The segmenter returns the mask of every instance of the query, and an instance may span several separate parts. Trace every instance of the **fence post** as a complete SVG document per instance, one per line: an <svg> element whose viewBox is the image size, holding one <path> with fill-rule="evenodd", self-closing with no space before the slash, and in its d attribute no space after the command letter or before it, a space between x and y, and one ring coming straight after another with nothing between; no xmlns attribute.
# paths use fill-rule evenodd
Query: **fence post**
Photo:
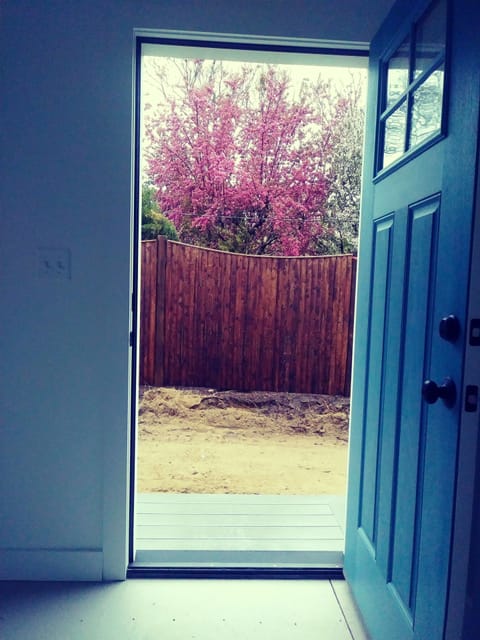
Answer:
<svg viewBox="0 0 480 640"><path fill-rule="evenodd" d="M165 378L164 356L165 352L165 317L166 283L167 245L167 238L164 236L157 236L157 275L156 280L157 286L155 319L155 336L154 375L154 386L163 386Z"/></svg>
<svg viewBox="0 0 480 640"><path fill-rule="evenodd" d="M356 292L357 256L350 256L351 264L350 293L350 306L349 321L348 340L349 346L347 352L347 357L345 373L344 394L346 396L350 396L351 390L352 361L353 353L353 343L354 321L355 310Z"/></svg>

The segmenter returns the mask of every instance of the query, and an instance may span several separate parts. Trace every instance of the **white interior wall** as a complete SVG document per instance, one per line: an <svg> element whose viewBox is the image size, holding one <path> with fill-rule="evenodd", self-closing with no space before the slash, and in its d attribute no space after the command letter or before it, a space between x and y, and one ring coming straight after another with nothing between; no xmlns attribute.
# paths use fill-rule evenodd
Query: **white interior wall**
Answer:
<svg viewBox="0 0 480 640"><path fill-rule="evenodd" d="M129 332L130 263L132 71L133 30L137 28L185 30L367 42L391 1L333 0L293 2L284 0L156 0L3 0L0 9L0 385L0 579L123 579L126 566L129 382ZM40 278L37 250L44 247L70 251L71 279Z"/></svg>

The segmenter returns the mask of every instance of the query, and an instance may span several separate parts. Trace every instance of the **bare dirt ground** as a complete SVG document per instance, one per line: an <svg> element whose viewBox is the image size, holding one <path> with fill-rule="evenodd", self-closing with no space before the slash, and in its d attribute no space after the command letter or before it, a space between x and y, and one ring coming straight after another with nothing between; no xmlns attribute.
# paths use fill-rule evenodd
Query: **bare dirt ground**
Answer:
<svg viewBox="0 0 480 640"><path fill-rule="evenodd" d="M137 491L145 492L256 494L344 494L346 487L349 399L337 396L259 392L245 393L207 389L190 389L141 387L140 392L137 456Z"/></svg>

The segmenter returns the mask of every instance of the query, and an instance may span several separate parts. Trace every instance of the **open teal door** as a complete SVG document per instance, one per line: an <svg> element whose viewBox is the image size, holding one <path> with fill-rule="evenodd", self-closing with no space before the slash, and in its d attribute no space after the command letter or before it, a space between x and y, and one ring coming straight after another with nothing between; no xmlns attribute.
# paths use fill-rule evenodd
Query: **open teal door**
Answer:
<svg viewBox="0 0 480 640"><path fill-rule="evenodd" d="M345 572L373 640L443 639L447 605L458 433L464 393L462 378L466 332L465 328L478 124L480 50L477 39L478 7L470 0L398 1L371 45L369 100L363 194L353 380Z"/></svg>

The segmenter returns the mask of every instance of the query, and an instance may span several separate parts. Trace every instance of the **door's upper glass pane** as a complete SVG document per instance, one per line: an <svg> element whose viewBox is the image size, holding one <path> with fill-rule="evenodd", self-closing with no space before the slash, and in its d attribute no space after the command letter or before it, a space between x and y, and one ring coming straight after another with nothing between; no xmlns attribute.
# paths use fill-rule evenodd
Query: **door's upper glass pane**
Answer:
<svg viewBox="0 0 480 640"><path fill-rule="evenodd" d="M446 37L446 0L438 0L418 23L415 32L415 44L414 67L413 77L416 78L422 73L430 68L439 55L445 51Z"/></svg>
<svg viewBox="0 0 480 640"><path fill-rule="evenodd" d="M409 84L409 72L410 50L410 38L406 38L388 61L387 82L387 100L386 109L394 104L406 90Z"/></svg>
<svg viewBox="0 0 480 640"><path fill-rule="evenodd" d="M443 66L431 74L417 89L413 94L409 147L419 144L428 137L440 132L441 128L444 76L444 69Z"/></svg>
<svg viewBox="0 0 480 640"><path fill-rule="evenodd" d="M417 21L409 26L408 34L392 55L384 59L382 65L382 90L381 111L378 122L381 142L378 148L377 163L377 170L381 170L391 165L412 149L418 152L422 143L430 143L443 133L442 126L447 123L442 113L445 81L445 61L447 26L447 0L433 0L428 9Z"/></svg>
<svg viewBox="0 0 480 640"><path fill-rule="evenodd" d="M405 152L405 144L407 120L407 103L405 99L400 106L385 120L384 126L383 167L387 167L400 157Z"/></svg>

